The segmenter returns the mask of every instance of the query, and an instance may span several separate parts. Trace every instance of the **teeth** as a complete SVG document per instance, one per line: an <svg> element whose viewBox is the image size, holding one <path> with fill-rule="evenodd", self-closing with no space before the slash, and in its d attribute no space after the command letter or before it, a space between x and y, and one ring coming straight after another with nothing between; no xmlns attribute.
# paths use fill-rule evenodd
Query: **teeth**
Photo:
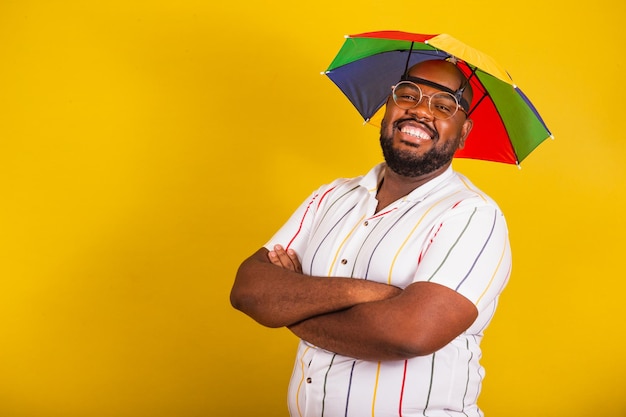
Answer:
<svg viewBox="0 0 626 417"><path fill-rule="evenodd" d="M414 128L409 126L405 126L400 129L402 133L410 135L417 138L429 140L432 138L422 130Z"/></svg>

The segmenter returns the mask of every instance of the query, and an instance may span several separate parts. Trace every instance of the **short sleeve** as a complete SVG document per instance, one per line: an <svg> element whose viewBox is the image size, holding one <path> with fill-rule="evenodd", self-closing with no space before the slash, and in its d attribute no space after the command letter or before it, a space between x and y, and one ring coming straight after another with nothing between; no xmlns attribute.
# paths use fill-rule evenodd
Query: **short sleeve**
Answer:
<svg viewBox="0 0 626 417"><path fill-rule="evenodd" d="M511 267L511 253L506 223L503 215L497 206L487 204L473 205L458 206L449 212L433 232L430 243L422 258L416 271L414 281L425 281L437 283L449 287L472 301L480 311L493 303L507 283Z"/></svg>

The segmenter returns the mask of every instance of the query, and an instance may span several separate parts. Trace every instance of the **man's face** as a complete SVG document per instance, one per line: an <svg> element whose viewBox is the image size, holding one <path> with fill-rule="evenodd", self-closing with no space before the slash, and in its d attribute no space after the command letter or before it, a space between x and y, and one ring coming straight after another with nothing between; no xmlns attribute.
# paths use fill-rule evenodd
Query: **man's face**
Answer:
<svg viewBox="0 0 626 417"><path fill-rule="evenodd" d="M385 160L389 168L398 174L409 177L420 177L447 168L458 148L462 147L472 125L471 120L467 120L465 114L459 110L452 118L444 120L434 119L428 108L428 99L424 98L417 107L409 109L400 109L390 97L387 103L386 112L381 125L381 133L380 140ZM410 76L417 77L438 83L453 90L458 89L462 82L461 78L456 68L444 61L428 61L413 67L409 72ZM431 86L419 85L424 95L429 96L441 91Z"/></svg>

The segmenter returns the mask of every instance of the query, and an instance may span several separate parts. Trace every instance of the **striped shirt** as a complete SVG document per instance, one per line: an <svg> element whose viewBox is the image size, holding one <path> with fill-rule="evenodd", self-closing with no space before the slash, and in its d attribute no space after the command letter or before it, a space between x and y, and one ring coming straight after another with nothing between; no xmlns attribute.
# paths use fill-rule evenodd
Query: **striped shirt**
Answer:
<svg viewBox="0 0 626 417"><path fill-rule="evenodd" d="M269 250L277 243L292 248L301 256L303 271L306 275L352 277L386 283L403 288L416 281L431 281L453 289L473 302L480 313L472 326L447 345L433 354L404 360L376 362L357 360L320 349L304 341L300 342L288 391L288 404L291 417L322 417L457 416L478 417L483 415L476 403L485 371L480 364L480 344L484 330L493 317L499 296L508 281L511 265L511 257L506 221L496 203L451 168L394 203L376 213L376 192L385 168L381 163L363 177L337 180L320 188L307 199L266 245Z"/></svg>

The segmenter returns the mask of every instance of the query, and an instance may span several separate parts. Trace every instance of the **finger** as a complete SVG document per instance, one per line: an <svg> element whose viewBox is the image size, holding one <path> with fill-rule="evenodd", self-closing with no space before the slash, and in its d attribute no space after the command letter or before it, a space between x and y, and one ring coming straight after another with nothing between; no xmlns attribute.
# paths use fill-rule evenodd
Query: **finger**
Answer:
<svg viewBox="0 0 626 417"><path fill-rule="evenodd" d="M289 249L288 248L287 255L291 261L294 266L296 272L302 272L302 269L301 264L296 253L293 249Z"/></svg>
<svg viewBox="0 0 626 417"><path fill-rule="evenodd" d="M296 262L293 261L292 257L293 255L290 256L284 248L280 245L276 245L274 248L274 251L282 267L289 270L298 272L299 263L296 256Z"/></svg>
<svg viewBox="0 0 626 417"><path fill-rule="evenodd" d="M268 253L268 258L272 264L276 265L277 266L282 267L281 261L275 251L271 251L269 252Z"/></svg>

